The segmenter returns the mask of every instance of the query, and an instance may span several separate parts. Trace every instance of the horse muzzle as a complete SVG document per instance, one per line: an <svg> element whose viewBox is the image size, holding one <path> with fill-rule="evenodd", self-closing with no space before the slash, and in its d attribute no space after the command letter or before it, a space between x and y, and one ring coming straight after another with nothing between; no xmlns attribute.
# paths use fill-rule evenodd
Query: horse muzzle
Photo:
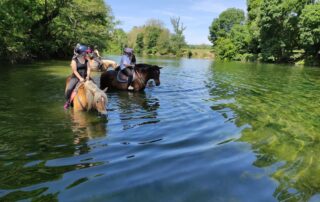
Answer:
<svg viewBox="0 0 320 202"><path fill-rule="evenodd" d="M160 84L160 80L155 80L156 87L157 86L161 85Z"/></svg>
<svg viewBox="0 0 320 202"><path fill-rule="evenodd" d="M107 117L108 115L107 111L106 110L104 111L100 111L97 113L101 116L103 116Z"/></svg>

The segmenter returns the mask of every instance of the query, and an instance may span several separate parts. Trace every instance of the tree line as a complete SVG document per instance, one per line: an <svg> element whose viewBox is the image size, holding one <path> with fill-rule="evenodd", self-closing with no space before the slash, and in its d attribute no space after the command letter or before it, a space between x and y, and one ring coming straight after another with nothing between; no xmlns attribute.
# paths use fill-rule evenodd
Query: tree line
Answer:
<svg viewBox="0 0 320 202"><path fill-rule="evenodd" d="M76 43L81 43L91 45L96 45L102 49L107 47L107 42L111 36L110 32L114 27L116 23L111 13L110 7L102 0L19 0L15 1L9 0L0 0L0 45L0 60L8 60L13 62L38 59L57 58L64 58L69 57L73 54L73 49Z"/></svg>
<svg viewBox="0 0 320 202"><path fill-rule="evenodd" d="M128 46L134 48L135 53L139 55L168 55L181 56L185 53L187 45L185 41L185 37L183 33L186 28L181 21L179 17L171 17L171 23L174 32L172 33L166 28L161 20L153 19L149 19L144 25L140 26L136 26L131 29L127 34L121 29L116 30L113 34L110 44L109 52L114 53L121 53L124 46Z"/></svg>
<svg viewBox="0 0 320 202"><path fill-rule="evenodd" d="M214 19L209 29L210 33L209 38L213 45L213 49L217 58L224 60L234 60L257 61L281 63L292 63L320 65L320 2L316 0L247 0L247 18L243 10L232 8L228 9L220 14L218 18Z"/></svg>

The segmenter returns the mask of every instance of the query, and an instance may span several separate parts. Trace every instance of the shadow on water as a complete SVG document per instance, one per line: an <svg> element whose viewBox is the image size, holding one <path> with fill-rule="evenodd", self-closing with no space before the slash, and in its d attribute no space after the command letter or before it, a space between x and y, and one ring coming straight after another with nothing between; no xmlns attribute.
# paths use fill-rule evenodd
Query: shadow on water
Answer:
<svg viewBox="0 0 320 202"><path fill-rule="evenodd" d="M50 194L45 193L52 185L50 183L61 179L65 173L76 170L94 166L102 164L98 162L80 161L64 164L51 165L47 163L53 159L66 158L89 152L90 148L88 141L93 138L102 137L106 136L107 132L106 125L106 120L98 117L94 114L85 114L68 112L64 111L62 106L64 101L63 95L66 75L70 73L68 66L69 62L42 63L32 64L34 65L23 65L16 67L5 66L0 68L0 89L1 87L0 99L0 201L13 201L26 199L30 198L50 201L54 200L59 192L50 192Z"/></svg>
<svg viewBox="0 0 320 202"><path fill-rule="evenodd" d="M239 142L246 142L251 144L252 150L256 155L256 159L253 164L256 167L265 169L267 174L278 182L277 188L274 190L273 197L280 201L298 201L319 200L320 184L320 165L318 159L318 154L320 151L320 131L319 127L320 113L319 103L320 97L319 93L320 87L320 73L319 69L295 67L267 65L241 64L226 65L217 63L212 66L208 86L210 90L212 105L212 109L219 112L239 127L248 123L250 127L243 130ZM224 113L227 111L232 111L232 117L227 117Z"/></svg>

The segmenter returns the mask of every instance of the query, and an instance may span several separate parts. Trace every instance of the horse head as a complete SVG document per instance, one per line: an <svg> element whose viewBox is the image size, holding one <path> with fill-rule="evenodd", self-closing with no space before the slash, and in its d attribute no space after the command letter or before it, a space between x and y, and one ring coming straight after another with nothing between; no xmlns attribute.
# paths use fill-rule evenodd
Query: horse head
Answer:
<svg viewBox="0 0 320 202"><path fill-rule="evenodd" d="M104 91L100 90L97 86L96 84L95 84L91 81L86 81L85 84L88 103L88 110L90 110L92 108L96 109L101 115L107 115L106 105L108 101L108 99Z"/></svg>
<svg viewBox="0 0 320 202"><path fill-rule="evenodd" d="M136 67L137 69L141 69L139 70L146 73L146 80L147 80L153 79L155 82L157 87L158 86L160 85L160 69L164 67L160 67L156 65L142 64L137 64Z"/></svg>
<svg viewBox="0 0 320 202"><path fill-rule="evenodd" d="M151 67L150 76L150 77L152 80L153 78L156 84L156 86L159 86L160 84L160 69L163 68L156 65L154 65Z"/></svg>

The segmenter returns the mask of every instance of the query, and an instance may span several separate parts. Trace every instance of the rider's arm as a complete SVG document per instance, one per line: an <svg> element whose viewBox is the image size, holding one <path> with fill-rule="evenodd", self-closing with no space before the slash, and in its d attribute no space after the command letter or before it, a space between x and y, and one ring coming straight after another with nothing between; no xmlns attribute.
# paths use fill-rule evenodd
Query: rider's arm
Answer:
<svg viewBox="0 0 320 202"><path fill-rule="evenodd" d="M86 80L89 80L91 71L91 68L89 62L87 62L87 75Z"/></svg>
<svg viewBox="0 0 320 202"><path fill-rule="evenodd" d="M75 76L81 81L85 80L84 79L84 78L81 77L77 70L76 63L74 60L72 60L71 65L72 70Z"/></svg>

